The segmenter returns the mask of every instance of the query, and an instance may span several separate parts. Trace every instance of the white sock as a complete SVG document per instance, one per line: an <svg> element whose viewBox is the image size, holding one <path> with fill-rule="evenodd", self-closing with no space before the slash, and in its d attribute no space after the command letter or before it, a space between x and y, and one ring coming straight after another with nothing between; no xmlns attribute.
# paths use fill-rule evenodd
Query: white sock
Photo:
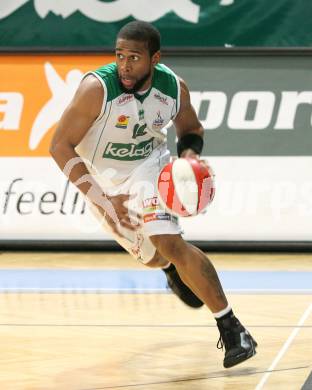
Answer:
<svg viewBox="0 0 312 390"><path fill-rule="evenodd" d="M230 305L227 306L227 307L220 311L216 313L213 313L213 316L217 319L218 319L229 313L232 309Z"/></svg>

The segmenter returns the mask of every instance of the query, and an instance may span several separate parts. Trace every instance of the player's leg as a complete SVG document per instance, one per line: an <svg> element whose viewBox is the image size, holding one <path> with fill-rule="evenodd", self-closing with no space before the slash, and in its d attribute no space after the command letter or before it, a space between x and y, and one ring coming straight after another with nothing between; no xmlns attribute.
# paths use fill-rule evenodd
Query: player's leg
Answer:
<svg viewBox="0 0 312 390"><path fill-rule="evenodd" d="M175 294L186 304L191 307L196 308L203 306L203 302L196 297L196 296L182 281L174 266L167 260L166 260L157 252L155 247L144 230L131 231L127 229L122 229L123 236L121 237L114 233L103 217L96 208L91 205L89 206L93 214L100 223L102 227L106 232L111 234L114 239L134 258L149 267L156 268L161 268L164 272L168 281L168 285ZM178 233L181 230L174 224L174 232ZM160 227L162 229L162 223Z"/></svg>
<svg viewBox="0 0 312 390"><path fill-rule="evenodd" d="M167 280L168 286L182 301L190 307L195 308L199 308L203 306L203 303L193 292L182 280L179 275L174 265L167 260L165 260L156 250L153 258L150 260L145 262L146 266L154 268L161 268L164 272L166 276ZM148 241L150 239L147 237Z"/></svg>
<svg viewBox="0 0 312 390"><path fill-rule="evenodd" d="M234 315L232 310L228 303L216 271L213 265L203 252L199 249L183 240L180 234L172 235L159 235L149 236L160 255L174 264L183 282L188 285L193 292L206 304L215 316L220 333L220 339L218 345L225 346L225 350L224 367L231 367L249 358L255 354L256 343L249 333Z"/></svg>
<svg viewBox="0 0 312 390"><path fill-rule="evenodd" d="M166 234L162 235L156 235L150 236L150 239L160 254L166 259L175 265L176 268L182 279L209 308L214 314L223 310L229 305L227 301L217 274L212 264L205 254L197 248L183 240L180 234Z"/></svg>
<svg viewBox="0 0 312 390"><path fill-rule="evenodd" d="M148 236L162 233L169 234L178 234L182 232L177 218L167 213L160 204L157 195L157 178L162 165L169 161L169 154L165 153L164 158L161 158L160 153L156 151L156 155L151 157L136 170L130 179L129 188L129 194L137 195L129 201L129 208L141 214L143 218L142 240L140 244L140 251L143 255L139 260L146 265L152 267L156 267L160 266L165 273L170 288L180 299L190 307L197 308L203 306L203 302L183 283L174 265L166 260L156 251L154 246Z"/></svg>
<svg viewBox="0 0 312 390"><path fill-rule="evenodd" d="M146 242L149 242L152 247L155 248L149 237L149 236L158 234L177 235L181 233L181 228L177 218L167 213L160 204L157 196L153 192L149 193L145 191L145 195L142 197L143 201L142 215L143 217L143 229ZM158 258L162 263L161 268L165 273L170 289L185 303L189 306L195 308L203 307L203 302L198 297L195 291L190 289L188 285L184 283L176 269L175 265L168 259L164 257L160 251L156 251L154 256L156 257L147 261L142 261L149 267L149 261L153 261L153 266Z"/></svg>

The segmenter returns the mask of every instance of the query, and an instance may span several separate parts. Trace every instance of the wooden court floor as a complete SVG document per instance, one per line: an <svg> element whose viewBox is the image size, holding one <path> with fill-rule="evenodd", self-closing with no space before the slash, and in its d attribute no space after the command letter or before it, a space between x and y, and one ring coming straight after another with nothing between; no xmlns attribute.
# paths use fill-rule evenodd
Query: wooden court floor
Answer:
<svg viewBox="0 0 312 390"><path fill-rule="evenodd" d="M227 390L272 389L290 390L301 389L305 383L305 390L312 389L311 381L307 381L312 369L312 296L308 294L228 294L233 309L259 343L258 352L255 357L242 364L227 370L222 367L223 352L216 348L219 335L213 318L207 309L194 310L184 306L173 294L89 293L77 290L70 292L39 293L5 292L0 293L0 341L1 345L0 366L0 390L85 390L119 389L158 390L187 390L220 389ZM0 254L0 269L143 269L143 265L138 264L125 253L39 253L5 252ZM209 255L218 270L260 270L312 271L312 255L302 254L248 254L213 254Z"/></svg>

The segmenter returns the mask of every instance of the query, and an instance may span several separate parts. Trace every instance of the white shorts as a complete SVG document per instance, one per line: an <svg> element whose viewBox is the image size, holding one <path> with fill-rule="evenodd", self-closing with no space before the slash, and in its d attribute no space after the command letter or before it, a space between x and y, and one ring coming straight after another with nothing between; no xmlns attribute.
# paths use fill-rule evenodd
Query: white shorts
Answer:
<svg viewBox="0 0 312 390"><path fill-rule="evenodd" d="M108 188L103 188L104 192L111 196L121 194L137 195L128 202L129 209L142 214L143 220L143 227L135 232L125 228L120 229L121 233L124 237L122 238L114 233L96 208L91 206L91 210L100 222L105 231L110 232L116 241L134 257L143 263L148 263L153 257L156 251L149 237L154 235L169 234L178 234L182 233L178 218L166 212L159 203L157 192L157 181L159 173L163 166L169 162L170 158L170 152L163 148L158 148L138 167L132 173L124 183Z"/></svg>

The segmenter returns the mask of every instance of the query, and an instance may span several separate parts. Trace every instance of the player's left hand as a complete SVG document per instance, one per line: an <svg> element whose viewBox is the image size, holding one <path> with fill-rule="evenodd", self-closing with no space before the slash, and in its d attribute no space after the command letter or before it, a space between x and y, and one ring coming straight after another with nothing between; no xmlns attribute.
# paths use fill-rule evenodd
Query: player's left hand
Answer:
<svg viewBox="0 0 312 390"><path fill-rule="evenodd" d="M202 165L210 171L212 171L211 167L208 165L206 160L200 158L200 155L196 154L192 149L187 149L183 151L180 157L183 158L189 158L196 159Z"/></svg>

